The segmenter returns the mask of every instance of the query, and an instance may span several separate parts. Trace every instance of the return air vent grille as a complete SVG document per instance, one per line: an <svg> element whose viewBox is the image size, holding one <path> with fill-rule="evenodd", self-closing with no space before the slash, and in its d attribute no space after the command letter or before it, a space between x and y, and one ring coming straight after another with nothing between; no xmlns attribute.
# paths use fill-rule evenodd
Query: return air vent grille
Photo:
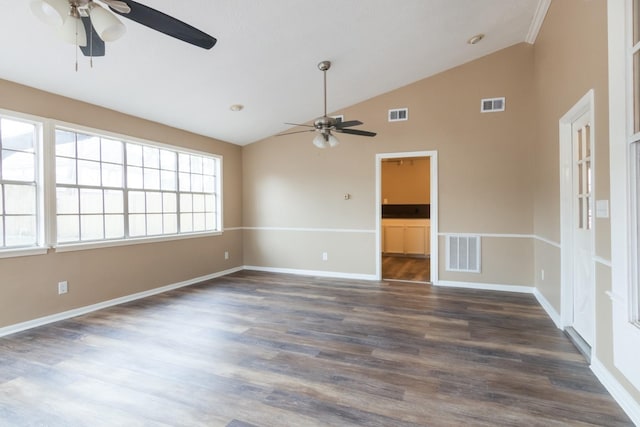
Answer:
<svg viewBox="0 0 640 427"><path fill-rule="evenodd" d="M497 98L481 99L481 112L500 112L505 110L505 97Z"/></svg>
<svg viewBox="0 0 640 427"><path fill-rule="evenodd" d="M390 109L388 112L388 120L389 122L400 121L404 121L408 120L408 108L401 108L399 109Z"/></svg>
<svg viewBox="0 0 640 427"><path fill-rule="evenodd" d="M473 272L480 273L480 248L480 236L474 235L446 235L446 267L448 271Z"/></svg>

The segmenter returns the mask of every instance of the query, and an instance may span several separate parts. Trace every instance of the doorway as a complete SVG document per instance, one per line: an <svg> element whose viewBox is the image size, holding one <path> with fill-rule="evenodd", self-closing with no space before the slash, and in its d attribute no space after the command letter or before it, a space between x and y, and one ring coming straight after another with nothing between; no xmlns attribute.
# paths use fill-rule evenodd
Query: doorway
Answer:
<svg viewBox="0 0 640 427"><path fill-rule="evenodd" d="M594 175L593 91L589 91L560 121L561 191L561 240L562 321L570 337L585 356L589 358L595 343L595 279L594 248L595 244Z"/></svg>
<svg viewBox="0 0 640 427"><path fill-rule="evenodd" d="M437 153L433 151L419 152L387 153L376 155L376 267L378 280L388 280L421 283L434 283L437 279L437 261L438 257L437 238Z"/></svg>

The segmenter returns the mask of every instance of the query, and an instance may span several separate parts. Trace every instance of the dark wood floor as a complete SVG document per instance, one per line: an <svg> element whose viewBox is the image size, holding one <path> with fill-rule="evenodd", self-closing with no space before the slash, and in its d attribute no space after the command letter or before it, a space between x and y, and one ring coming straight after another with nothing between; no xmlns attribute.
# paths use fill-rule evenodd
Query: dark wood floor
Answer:
<svg viewBox="0 0 640 427"><path fill-rule="evenodd" d="M383 279L392 280L419 282L425 283L430 282L430 258L389 255L382 255L382 275Z"/></svg>
<svg viewBox="0 0 640 427"><path fill-rule="evenodd" d="M5 426L383 426L593 426L630 426L630 421L589 370L587 364L561 331L557 330L531 295L439 288L411 283L354 281L249 272L240 273L31 330L0 339L0 425Z"/></svg>

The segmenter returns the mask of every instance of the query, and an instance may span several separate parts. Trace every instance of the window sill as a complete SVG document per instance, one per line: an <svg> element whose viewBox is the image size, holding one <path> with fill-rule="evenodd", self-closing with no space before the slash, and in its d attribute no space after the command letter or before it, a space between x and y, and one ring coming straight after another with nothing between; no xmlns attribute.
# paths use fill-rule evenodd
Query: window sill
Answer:
<svg viewBox="0 0 640 427"><path fill-rule="evenodd" d="M61 244L54 246L55 252L66 252L104 248L122 246L155 243L195 238L209 237L223 235L222 231L214 231L212 232L203 232L165 236L159 236L136 238L117 240L99 241L75 243Z"/></svg>
<svg viewBox="0 0 640 427"><path fill-rule="evenodd" d="M30 248L10 249L6 249L0 250L0 258L8 258L28 256L43 255L48 252L48 248L44 247L32 247Z"/></svg>

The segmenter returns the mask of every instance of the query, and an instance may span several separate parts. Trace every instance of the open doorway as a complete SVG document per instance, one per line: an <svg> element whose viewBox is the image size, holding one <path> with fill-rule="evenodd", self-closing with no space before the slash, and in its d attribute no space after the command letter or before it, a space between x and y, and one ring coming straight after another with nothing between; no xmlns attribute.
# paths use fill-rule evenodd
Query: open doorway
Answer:
<svg viewBox="0 0 640 427"><path fill-rule="evenodd" d="M377 156L377 187L378 279L422 283L432 283L437 275L435 269L437 257L437 218L434 218L436 196L437 165L435 161L435 152L383 153Z"/></svg>

